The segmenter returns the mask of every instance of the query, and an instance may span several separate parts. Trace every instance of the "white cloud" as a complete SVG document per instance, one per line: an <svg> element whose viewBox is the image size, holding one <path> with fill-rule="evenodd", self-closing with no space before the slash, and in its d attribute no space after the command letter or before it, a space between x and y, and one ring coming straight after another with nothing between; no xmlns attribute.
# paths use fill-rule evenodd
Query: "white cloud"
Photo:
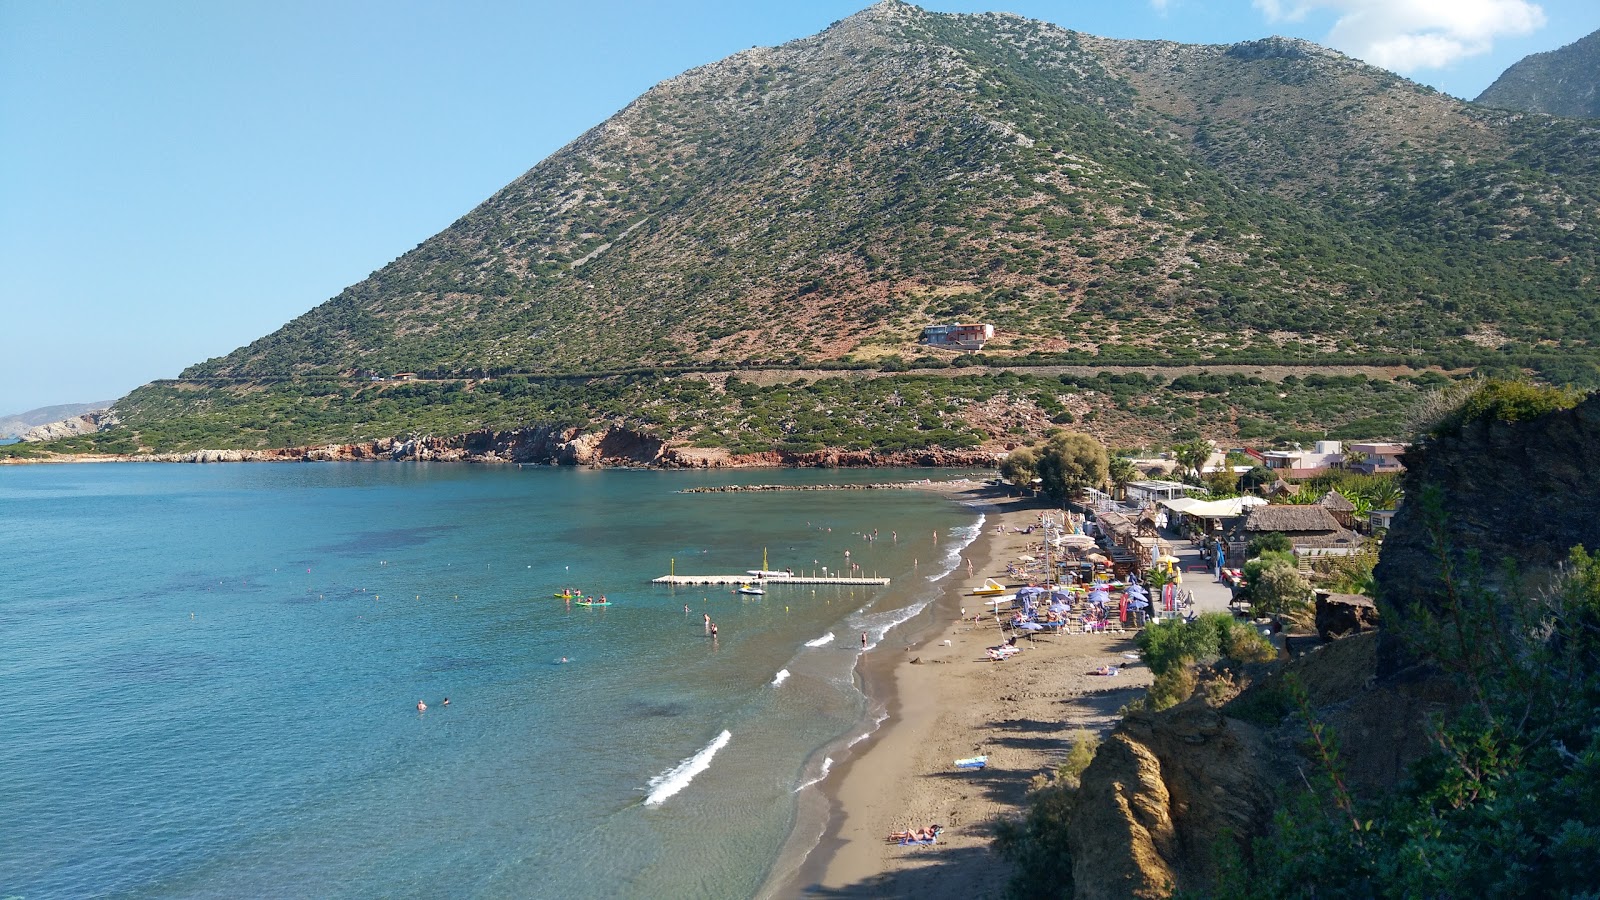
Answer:
<svg viewBox="0 0 1600 900"><path fill-rule="evenodd" d="M1164 15L1168 10L1170 4L1170 0L1149 0L1149 5L1156 11Z"/></svg>
<svg viewBox="0 0 1600 900"><path fill-rule="evenodd" d="M1315 10L1330 10L1339 16L1325 40L1328 45L1373 64L1398 71L1443 67L1463 58L1489 52L1496 37L1527 35L1545 25L1543 8L1527 0L1294 0L1286 5L1282 0L1251 0L1270 22L1296 22Z"/></svg>

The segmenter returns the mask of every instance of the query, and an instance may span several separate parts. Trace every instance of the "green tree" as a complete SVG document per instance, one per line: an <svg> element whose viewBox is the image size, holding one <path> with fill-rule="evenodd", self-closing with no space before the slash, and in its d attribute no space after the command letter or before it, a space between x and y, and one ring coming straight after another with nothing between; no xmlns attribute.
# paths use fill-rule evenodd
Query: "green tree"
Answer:
<svg viewBox="0 0 1600 900"><path fill-rule="evenodd" d="M1033 479L1037 476L1038 455L1037 448L1030 446L1018 448L1010 452L1000 465L1000 473L1003 478L1015 485L1025 488L1031 488Z"/></svg>
<svg viewBox="0 0 1600 900"><path fill-rule="evenodd" d="M1065 499L1079 488L1100 485L1106 481L1110 461L1105 448L1095 437L1078 432L1060 431L1050 436L1038 450L1037 472L1045 492L1057 500Z"/></svg>

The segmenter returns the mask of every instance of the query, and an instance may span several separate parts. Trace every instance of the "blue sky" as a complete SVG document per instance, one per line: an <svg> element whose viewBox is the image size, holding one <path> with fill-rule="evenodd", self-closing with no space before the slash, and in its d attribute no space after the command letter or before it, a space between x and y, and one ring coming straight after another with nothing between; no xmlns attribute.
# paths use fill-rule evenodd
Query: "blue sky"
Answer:
<svg viewBox="0 0 1600 900"><path fill-rule="evenodd" d="M753 45L772 45L814 33L865 6L864 0L767 3L732 0L542 2L182 2L159 0L138 3L0 0L0 415L49 404L116 398L149 379L174 376L189 363L229 352L320 303L445 227L498 189L662 79ZM1214 43L1282 34L1304 37L1381 64L1456 96L1474 97L1514 60L1571 42L1600 27L1600 8L1591 0L1153 0L1115 4L1013 0L930 2L924 7L941 11L1005 10L1110 37Z"/></svg>

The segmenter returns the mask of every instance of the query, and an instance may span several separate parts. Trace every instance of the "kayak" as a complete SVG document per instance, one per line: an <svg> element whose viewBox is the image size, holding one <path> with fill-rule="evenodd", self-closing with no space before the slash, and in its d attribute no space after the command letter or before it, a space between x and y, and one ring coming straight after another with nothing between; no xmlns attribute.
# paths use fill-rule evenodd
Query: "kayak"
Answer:
<svg viewBox="0 0 1600 900"><path fill-rule="evenodd" d="M954 764L957 768L966 769L981 769L986 767L987 759L985 754L980 756L955 760Z"/></svg>
<svg viewBox="0 0 1600 900"><path fill-rule="evenodd" d="M584 595L580 593L556 593L552 595L555 599L573 600L582 598Z"/></svg>
<svg viewBox="0 0 1600 900"><path fill-rule="evenodd" d="M576 605L585 606L607 606L612 605L611 601L591 601L582 600L576 601Z"/></svg>

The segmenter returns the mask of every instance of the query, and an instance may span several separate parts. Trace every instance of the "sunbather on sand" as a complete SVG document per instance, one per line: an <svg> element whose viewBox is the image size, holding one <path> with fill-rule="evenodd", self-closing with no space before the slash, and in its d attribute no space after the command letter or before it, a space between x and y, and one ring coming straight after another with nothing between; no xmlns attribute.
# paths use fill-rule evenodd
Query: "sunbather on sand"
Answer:
<svg viewBox="0 0 1600 900"><path fill-rule="evenodd" d="M1118 674L1118 667L1106 665L1104 665L1086 674L1104 676L1113 676Z"/></svg>
<svg viewBox="0 0 1600 900"><path fill-rule="evenodd" d="M930 825L914 831L900 831L892 832L887 839L892 842L932 842L942 830L942 825Z"/></svg>

